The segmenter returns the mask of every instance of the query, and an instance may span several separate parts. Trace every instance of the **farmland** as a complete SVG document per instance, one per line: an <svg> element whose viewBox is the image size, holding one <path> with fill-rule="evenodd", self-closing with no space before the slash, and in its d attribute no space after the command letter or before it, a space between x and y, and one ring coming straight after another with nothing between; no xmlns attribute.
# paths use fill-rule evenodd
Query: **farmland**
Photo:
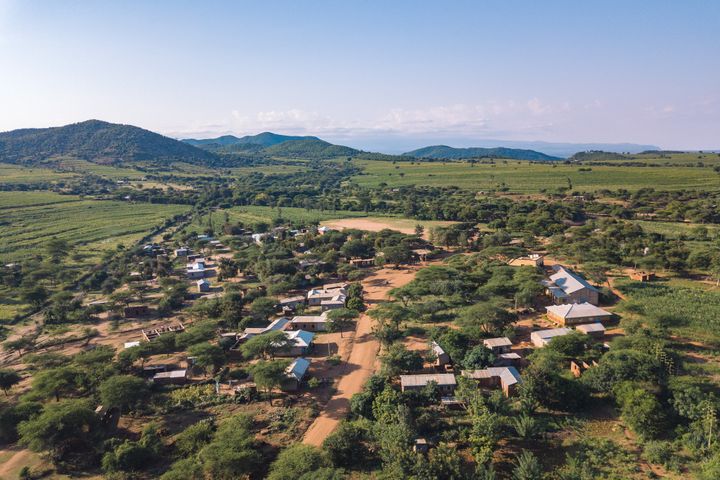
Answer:
<svg viewBox="0 0 720 480"><path fill-rule="evenodd" d="M27 168L15 165L5 164L0 163L0 185L5 184L11 185L22 184L34 184L46 182L51 182L70 178L76 176L72 173L66 172L60 172L53 170L39 167Z"/></svg>
<svg viewBox="0 0 720 480"><path fill-rule="evenodd" d="M119 244L127 245L143 237L149 230L175 215L186 212L189 207L176 205L131 204L123 202L84 200L75 196L68 196L45 192L0 192L0 234L3 240L0 250L0 259L4 262L15 261L40 252L48 239L54 237L66 240L71 244L78 247L78 252L90 259L96 256L102 250L113 248Z"/></svg>
<svg viewBox="0 0 720 480"><path fill-rule="evenodd" d="M384 183L390 186L419 185L434 186L456 186L462 188L480 190L501 190L520 193L536 193L570 187L576 191L589 191L626 189L632 191L648 187L660 190L702 189L715 191L720 189L720 177L709 168L689 167L670 167L584 166L563 164L545 164L499 160L492 164L472 164L468 162L397 162L366 160L355 160L355 164L364 170L363 174L352 177L361 186L376 187Z"/></svg>

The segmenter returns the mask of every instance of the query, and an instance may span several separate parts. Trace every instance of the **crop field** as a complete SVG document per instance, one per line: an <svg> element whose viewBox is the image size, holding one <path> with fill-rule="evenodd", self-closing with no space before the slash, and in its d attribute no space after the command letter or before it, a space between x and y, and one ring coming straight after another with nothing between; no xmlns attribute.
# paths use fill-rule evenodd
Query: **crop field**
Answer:
<svg viewBox="0 0 720 480"><path fill-rule="evenodd" d="M8 164L4 164L0 163L0 184L28 184L50 182L61 180L73 177L76 175L68 172L59 172L44 168L33 167L31 168Z"/></svg>
<svg viewBox="0 0 720 480"><path fill-rule="evenodd" d="M231 223L241 222L246 224L269 223L280 217L291 222L308 224L317 223L328 220L350 217L367 217L366 213L362 212L321 210L310 210L294 207L283 207L279 210L273 207L265 206L240 206L216 211L211 214L194 219L188 230L199 231L211 223L215 226L225 224L226 219Z"/></svg>
<svg viewBox="0 0 720 480"><path fill-rule="evenodd" d="M571 187L576 191L616 190L620 189L635 190L650 187L660 190L700 189L709 190L720 190L720 176L709 168L685 167L664 167L588 166L557 164L542 164L511 160L499 160L494 164L471 164L467 162L397 162L366 160L355 160L355 164L363 168L364 173L352 178L358 184L366 186L377 186L383 183L389 186L415 185L422 186L456 186L469 189L482 190L502 189L510 192L525 193L535 193Z"/></svg>
<svg viewBox="0 0 720 480"><path fill-rule="evenodd" d="M74 196L68 196L45 192L0 192L0 260L4 262L16 261L41 251L48 239L55 237L66 240L77 248L76 252L88 260L95 258L105 249L112 248L121 243L127 245L143 237L150 230L174 215L187 212L190 207L181 205L132 204L124 202L84 200Z"/></svg>
<svg viewBox="0 0 720 480"><path fill-rule="evenodd" d="M689 165L701 163L705 165L716 165L720 164L720 154L712 152L682 152L678 153L648 153L627 155L621 159L614 159L610 158L599 160L591 160L583 163L591 164L595 162L621 163L626 162L641 162L656 165L665 165L672 164L676 165L685 164Z"/></svg>
<svg viewBox="0 0 720 480"><path fill-rule="evenodd" d="M645 232L654 233L663 235L669 238L677 238L683 235L693 235L693 230L699 227L704 227L708 232L708 237L712 238L716 236L720 230L720 226L712 224L702 224L679 222L647 221L642 220L635 220L632 222L641 226Z"/></svg>

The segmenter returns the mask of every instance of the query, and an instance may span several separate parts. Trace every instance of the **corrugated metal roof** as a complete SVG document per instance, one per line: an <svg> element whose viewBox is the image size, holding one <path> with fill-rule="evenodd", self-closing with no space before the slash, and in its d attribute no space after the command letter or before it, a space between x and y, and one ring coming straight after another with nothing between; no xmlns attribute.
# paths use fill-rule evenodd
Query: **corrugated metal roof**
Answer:
<svg viewBox="0 0 720 480"><path fill-rule="evenodd" d="M550 276L549 278L555 286L561 289L566 294L570 294L583 289L589 289L597 292L597 289L588 283L585 279L568 268L558 265L552 267L555 269L556 273Z"/></svg>
<svg viewBox="0 0 720 480"><path fill-rule="evenodd" d="M612 313L606 311L598 307L587 302L578 304L578 303L559 305L555 305L546 307L547 312L552 313L562 318L568 319L581 318L604 316L612 316Z"/></svg>
<svg viewBox="0 0 720 480"><path fill-rule="evenodd" d="M404 387L421 387L426 385L431 382L435 382L440 386L456 385L456 380L454 375L448 373L444 374L426 374L404 375L400 376L401 385Z"/></svg>
<svg viewBox="0 0 720 480"><path fill-rule="evenodd" d="M510 339L506 337L499 337L493 338L483 340L484 345L490 348L495 347L512 346L512 343Z"/></svg>

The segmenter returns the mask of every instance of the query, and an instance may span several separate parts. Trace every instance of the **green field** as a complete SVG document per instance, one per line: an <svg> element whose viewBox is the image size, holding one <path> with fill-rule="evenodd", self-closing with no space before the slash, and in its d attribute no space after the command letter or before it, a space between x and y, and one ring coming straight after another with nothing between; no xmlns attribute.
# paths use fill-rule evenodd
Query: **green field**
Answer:
<svg viewBox="0 0 720 480"><path fill-rule="evenodd" d="M15 165L0 163L0 184L29 184L51 182L70 178L76 175L68 172L60 172L49 169L36 167L28 168Z"/></svg>
<svg viewBox="0 0 720 480"><path fill-rule="evenodd" d="M283 219L295 223L310 224L328 220L351 217L366 217L367 213L363 212L320 210L310 210L294 207L282 207L279 213L277 208L266 206L239 206L233 208L218 210L200 218L196 217L187 229L193 231L200 231L209 225L211 218L213 226L219 226L225 223L226 217L231 224L240 222L250 225L263 222L271 223L281 215Z"/></svg>
<svg viewBox="0 0 720 480"><path fill-rule="evenodd" d="M649 164L656 164L660 165L667 164L673 164L677 165L686 164L695 164L702 163L706 165L716 165L720 164L720 154L717 153L703 152L661 153L653 152L655 153L632 154L616 159L611 158L583 161L584 164L603 163L641 162Z"/></svg>
<svg viewBox="0 0 720 480"><path fill-rule="evenodd" d="M645 232L654 233L663 235L669 238L677 238L682 235L691 235L696 228L703 227L707 229L709 238L715 237L720 229L720 225L677 222L647 221L642 220L635 220L632 222L641 226Z"/></svg>
<svg viewBox="0 0 720 480"><path fill-rule="evenodd" d="M133 204L125 202L84 200L76 196L68 196L45 192L0 192L0 236L3 240L0 244L0 262L16 261L41 251L48 239L55 237L67 240L71 244L77 247L76 251L88 260L94 259L104 250L122 244L129 245L146 235L152 228L163 223L166 219L189 210L188 206L175 205Z"/></svg>
<svg viewBox="0 0 720 480"><path fill-rule="evenodd" d="M506 161L499 160L494 164L471 164L467 162L399 162L364 160L355 160L356 164L364 169L364 173L353 177L354 181L361 185L375 187L383 183L392 186L414 185L423 186L457 186L463 188L479 190L506 189L510 192L534 193L568 187L570 183L575 191L615 190L620 189L634 190L650 187L660 190L700 189L707 190L720 190L720 176L709 168L685 167L650 167L592 166L592 171L581 171L579 165L551 164L541 164L510 160Z"/></svg>

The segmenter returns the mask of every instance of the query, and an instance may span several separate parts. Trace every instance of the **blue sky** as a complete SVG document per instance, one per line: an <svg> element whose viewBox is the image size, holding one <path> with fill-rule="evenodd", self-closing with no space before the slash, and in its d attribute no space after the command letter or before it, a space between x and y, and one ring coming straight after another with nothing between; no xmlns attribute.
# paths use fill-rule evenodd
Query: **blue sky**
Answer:
<svg viewBox="0 0 720 480"><path fill-rule="evenodd" d="M482 145L483 139L646 143L668 148L720 148L720 2L694 0L674 1L322 1L83 1L0 0L0 130L65 124L90 118L133 124L176 137L207 137L225 133L250 134L268 130L291 134L311 134L361 148L391 151L442 142L460 146Z"/></svg>

